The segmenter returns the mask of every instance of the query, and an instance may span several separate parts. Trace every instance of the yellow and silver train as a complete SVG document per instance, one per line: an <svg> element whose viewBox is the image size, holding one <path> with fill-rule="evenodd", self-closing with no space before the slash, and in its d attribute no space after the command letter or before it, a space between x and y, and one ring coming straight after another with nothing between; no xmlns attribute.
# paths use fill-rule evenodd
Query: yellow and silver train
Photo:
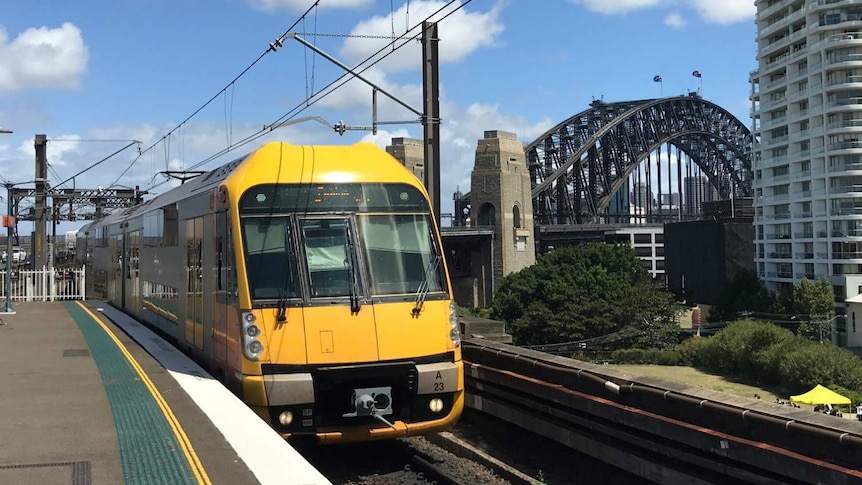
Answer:
<svg viewBox="0 0 862 485"><path fill-rule="evenodd" d="M323 443L371 440L420 435L453 427L463 408L464 389L459 326L439 234L424 187L404 166L374 145L361 143L349 146L297 146L276 141L143 203L93 222L78 232L77 257L87 268L88 295L102 299L142 321L201 363L283 436L314 436Z"/></svg>

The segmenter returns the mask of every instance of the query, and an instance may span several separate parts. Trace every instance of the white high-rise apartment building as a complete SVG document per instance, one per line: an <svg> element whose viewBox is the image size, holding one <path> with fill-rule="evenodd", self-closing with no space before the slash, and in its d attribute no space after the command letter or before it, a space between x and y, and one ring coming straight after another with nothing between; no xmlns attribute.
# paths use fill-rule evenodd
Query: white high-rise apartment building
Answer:
<svg viewBox="0 0 862 485"><path fill-rule="evenodd" d="M751 73L753 133L760 139L754 162L755 180L755 260L760 278L772 292L798 282L804 277L811 279L829 278L835 290L837 305L862 292L862 0L758 0L756 17L759 69Z"/></svg>

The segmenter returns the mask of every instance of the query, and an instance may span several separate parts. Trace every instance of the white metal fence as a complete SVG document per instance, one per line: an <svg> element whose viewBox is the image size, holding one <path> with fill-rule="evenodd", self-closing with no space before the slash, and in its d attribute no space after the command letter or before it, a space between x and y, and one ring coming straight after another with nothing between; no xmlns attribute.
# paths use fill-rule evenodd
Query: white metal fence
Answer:
<svg viewBox="0 0 862 485"><path fill-rule="evenodd" d="M35 270L12 268L11 301L44 301L67 300L83 300L85 296L85 274L84 267L78 268L59 268ZM7 293L6 282L6 274L7 268L0 272L0 301L5 302Z"/></svg>

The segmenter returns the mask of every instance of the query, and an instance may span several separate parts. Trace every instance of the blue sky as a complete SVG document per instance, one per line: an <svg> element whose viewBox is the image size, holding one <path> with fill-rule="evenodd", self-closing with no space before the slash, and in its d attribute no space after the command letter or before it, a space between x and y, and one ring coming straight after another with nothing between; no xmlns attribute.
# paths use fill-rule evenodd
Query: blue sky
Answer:
<svg viewBox="0 0 862 485"><path fill-rule="evenodd" d="M157 171L189 169L292 111L315 93L317 101L296 116L319 116L332 123L342 120L349 125L371 125L371 89L355 80L330 93L324 87L344 72L292 39L265 55L233 85L227 85L254 61L315 2L305 0L43 0L36 9L30 1L8 0L0 11L0 126L15 133L0 135L0 181L28 181L34 178L33 137L37 132L48 135L49 180L55 185L127 144L121 140L140 140L141 157L134 146L75 179L76 187L140 186L158 193L171 187ZM748 73L757 67L753 1L747 0L461 0L443 10L443 15L461 7L439 23L440 40L442 210L452 212L451 194L457 187L467 192L476 143L485 130L500 129L515 133L527 143L558 123L585 109L593 98L616 101L682 94L701 87L692 70L702 70L703 96L727 109L749 125ZM292 30L347 65L354 66L388 42L377 39L312 34L400 35L446 4L442 1L323 0ZM352 130L341 136L321 124L309 122L282 128L197 168L209 170L274 138L298 144L343 144L363 140L385 146L393 136L423 137L420 124L387 125L376 134ZM416 108L421 108L421 49L411 41L366 72L367 77ZM413 114L379 95L379 120L415 120ZM216 99L179 128L179 124L216 94ZM58 232L80 226L61 223ZM30 225L22 223L18 231L27 235ZM662 84L651 81L661 74Z"/></svg>

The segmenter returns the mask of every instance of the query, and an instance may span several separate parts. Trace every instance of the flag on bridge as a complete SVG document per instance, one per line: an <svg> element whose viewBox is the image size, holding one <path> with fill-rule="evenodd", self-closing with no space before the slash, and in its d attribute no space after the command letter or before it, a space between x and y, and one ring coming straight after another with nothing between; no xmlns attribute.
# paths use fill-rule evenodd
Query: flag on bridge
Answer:
<svg viewBox="0 0 862 485"><path fill-rule="evenodd" d="M662 82L662 79L661 75L655 75L653 79L654 82Z"/></svg>
<svg viewBox="0 0 862 485"><path fill-rule="evenodd" d="M692 72L692 74L694 77L701 78L702 76L702 74L700 70L696 70Z"/></svg>

